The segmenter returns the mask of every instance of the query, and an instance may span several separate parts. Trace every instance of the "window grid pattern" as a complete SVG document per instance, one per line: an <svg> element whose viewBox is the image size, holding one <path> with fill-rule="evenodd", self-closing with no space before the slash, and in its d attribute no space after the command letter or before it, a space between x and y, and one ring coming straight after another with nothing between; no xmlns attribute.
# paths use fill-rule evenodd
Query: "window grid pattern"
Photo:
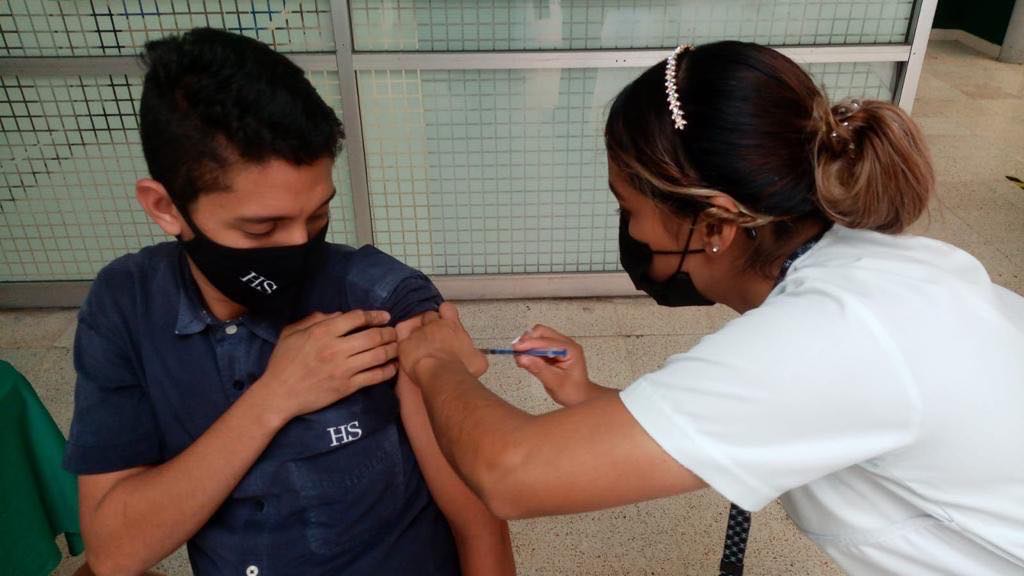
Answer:
<svg viewBox="0 0 1024 576"><path fill-rule="evenodd" d="M197 27L221 28L258 39L283 52L334 51L334 45L329 0L93 0L89 2L49 0L8 0L0 3L0 56L93 56L138 54L146 42Z"/></svg>
<svg viewBox="0 0 1024 576"><path fill-rule="evenodd" d="M602 136L606 107L617 92L640 72L634 69L558 69L554 70L385 70L360 72L358 77L363 109L364 136L375 244L411 265L438 275L618 271L616 203L607 188L607 169ZM891 100L897 66L893 64L814 64L806 67L834 100L851 97Z"/></svg>
<svg viewBox="0 0 1024 576"><path fill-rule="evenodd" d="M147 174L137 127L137 105L141 92L141 77L123 76L0 77L0 281L92 279L101 267L118 256L168 238L137 205L134 196L134 182ZM354 242L353 212L347 162L343 154L335 164L336 199L331 206L331 241L347 243ZM331 106L341 108L337 73L313 72L309 78Z"/></svg>
<svg viewBox="0 0 1024 576"><path fill-rule="evenodd" d="M352 0L351 12L355 50L362 51L425 51L565 50L669 48L683 42L697 44L726 39L742 40L771 45L860 45L904 42L909 34L914 0L662 0L568 0L545 2L518 0L482 0L474 2L454 2L447 0Z"/></svg>

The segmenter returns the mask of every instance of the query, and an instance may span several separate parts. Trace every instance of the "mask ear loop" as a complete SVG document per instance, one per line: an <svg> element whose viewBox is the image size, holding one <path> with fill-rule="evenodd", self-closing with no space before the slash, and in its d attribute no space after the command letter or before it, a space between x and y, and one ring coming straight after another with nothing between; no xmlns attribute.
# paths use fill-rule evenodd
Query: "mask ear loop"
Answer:
<svg viewBox="0 0 1024 576"><path fill-rule="evenodd" d="M676 274L682 271L683 265L687 254L705 252L706 248L694 249L689 249L689 245L696 228L698 216L694 215L693 218L693 223L690 227L687 239L684 245L684 249L679 251L668 251L652 250L649 252L653 255L662 254L673 254L682 256L678 267L677 266Z"/></svg>
<svg viewBox="0 0 1024 576"><path fill-rule="evenodd" d="M193 234L193 237L205 237L205 235L197 226L186 208L177 202L172 200L172 203L182 216L184 220L191 230ZM180 234L177 238L180 240Z"/></svg>
<svg viewBox="0 0 1024 576"><path fill-rule="evenodd" d="M682 251L679 265L676 271L677 274L683 271L683 265L684 265L686 256L690 253L704 252L705 248L689 250L689 245L696 228L698 216L694 215L692 224Z"/></svg>

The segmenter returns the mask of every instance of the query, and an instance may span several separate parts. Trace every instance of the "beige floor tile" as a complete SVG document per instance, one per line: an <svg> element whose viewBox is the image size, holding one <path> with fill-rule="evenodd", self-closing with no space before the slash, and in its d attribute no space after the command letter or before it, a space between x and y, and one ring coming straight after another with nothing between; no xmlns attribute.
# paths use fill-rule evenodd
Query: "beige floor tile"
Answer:
<svg viewBox="0 0 1024 576"><path fill-rule="evenodd" d="M60 565L53 571L52 576L72 576L77 569L86 561L84 553L76 557L69 557L68 554L66 542L63 537L57 537L57 543L64 559Z"/></svg>
<svg viewBox="0 0 1024 576"><path fill-rule="evenodd" d="M987 100L984 104L987 108L1006 119L1008 128L1015 128L1018 130L1024 130L1020 123L1024 118L1024 97L1018 97L1016 98Z"/></svg>
<svg viewBox="0 0 1024 576"><path fill-rule="evenodd" d="M973 101L983 101L1013 99L1024 96L1024 73L1019 66L1006 65L997 67L979 66L972 63L961 68L955 68L947 72L944 76L944 80Z"/></svg>
<svg viewBox="0 0 1024 576"><path fill-rule="evenodd" d="M519 573L533 575L563 575L576 574L592 576L635 574L662 575L715 573L721 554L728 503L711 491L706 490L697 493L632 505L594 513L514 522L511 526Z"/></svg>
<svg viewBox="0 0 1024 576"><path fill-rule="evenodd" d="M67 348L52 347L46 350L38 362L26 375L30 382L63 434L67 438L73 413L75 373L72 358L72 351Z"/></svg>
<svg viewBox="0 0 1024 576"><path fill-rule="evenodd" d="M699 334L692 334L688 335L655 335L633 336L627 340L627 351L632 369L638 378L642 375L659 369L670 356L687 352L700 341L703 335Z"/></svg>
<svg viewBox="0 0 1024 576"><path fill-rule="evenodd" d="M188 559L186 546L182 546L152 569L156 572L166 576L189 576L193 575ZM68 557L66 543L63 538L58 538L57 542L64 558L62 562L53 572L50 576L73 576L74 572L86 562L86 554L75 557Z"/></svg>
<svg viewBox="0 0 1024 576"><path fill-rule="evenodd" d="M47 352L46 348L37 347L35 348L0 348L0 359L8 362L31 382L31 375L35 374L35 366L40 363Z"/></svg>
<svg viewBox="0 0 1024 576"><path fill-rule="evenodd" d="M589 576L640 574L651 575L716 574L724 539L728 502L710 489L698 492L594 513L514 522L510 525L520 574L541 575L585 574ZM787 574L809 574L830 576L842 574L817 547L800 533L776 502L754 515L745 573L755 576Z"/></svg>
<svg viewBox="0 0 1024 576"><path fill-rule="evenodd" d="M74 317L67 329L60 335L54 343L54 346L68 348L72 348L74 344L74 341L77 330L77 317Z"/></svg>
<svg viewBox="0 0 1024 576"><path fill-rule="evenodd" d="M0 347L15 347L48 346L58 340L72 323L78 311L71 309L47 309L45 310L0 310L0 324L3 328L0 332Z"/></svg>
<svg viewBox="0 0 1024 576"><path fill-rule="evenodd" d="M614 300L597 298L576 300L553 299L549 300L521 300L474 302L457 302L463 322L470 334L476 338L505 339L506 345L535 324L547 325L569 336L604 336L620 333Z"/></svg>
<svg viewBox="0 0 1024 576"><path fill-rule="evenodd" d="M706 334L714 331L737 315L725 306L667 308L659 306L650 298L618 299L622 306L620 334L626 335L669 334Z"/></svg>
<svg viewBox="0 0 1024 576"><path fill-rule="evenodd" d="M972 230L978 234L983 242L1006 256L1019 266L1024 267L1024 192L1004 179L991 179L966 183L961 187L951 187L945 196L944 200L948 208Z"/></svg>
<svg viewBox="0 0 1024 576"><path fill-rule="evenodd" d="M972 116L989 114L991 111L986 108L977 108L967 101L965 96L963 100L943 98L930 98L920 97L915 101L912 112L912 117L916 118L927 117L954 123L966 115Z"/></svg>
<svg viewBox="0 0 1024 576"><path fill-rule="evenodd" d="M949 101L964 102L968 98L954 86L938 75L930 72L926 69L922 73L919 81L918 92L921 96L915 104L915 114L916 112L918 103L926 101Z"/></svg>
<svg viewBox="0 0 1024 576"><path fill-rule="evenodd" d="M973 58L979 54L977 52L956 41L946 40L933 40L929 42L926 58L929 62L933 60L941 63L964 58ZM929 68L928 63L925 68Z"/></svg>

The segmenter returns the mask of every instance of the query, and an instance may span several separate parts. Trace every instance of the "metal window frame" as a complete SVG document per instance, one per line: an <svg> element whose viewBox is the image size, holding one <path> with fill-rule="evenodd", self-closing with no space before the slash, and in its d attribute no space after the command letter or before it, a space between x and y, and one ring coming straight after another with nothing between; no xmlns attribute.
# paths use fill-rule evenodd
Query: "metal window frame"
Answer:
<svg viewBox="0 0 1024 576"><path fill-rule="evenodd" d="M357 71L390 69L451 70L478 69L523 69L648 67L663 58L666 51L645 49L631 50L509 51L491 52L356 52L354 48L348 0L331 0L332 22L336 51L287 54L297 64L310 71L338 71L341 90L341 105L345 116L347 157L353 202L357 243L373 243L373 229L357 76ZM434 282L448 299L484 299L629 296L638 294L624 273L567 273L563 274L497 274L435 277ZM937 0L916 0L906 43L858 46L781 46L775 48L799 63L895 62L901 63L894 101L909 112L913 107ZM95 57L22 57L0 58L0 74L29 76L54 75L140 75L142 70L135 56L99 56ZM53 307L72 307L80 305L91 285L91 281L0 282L0 308Z"/></svg>
<svg viewBox="0 0 1024 576"><path fill-rule="evenodd" d="M938 0L919 0L915 5L908 34L908 44L910 48L910 55L903 68L896 92L896 103L909 113L912 112L918 85L923 67L924 59L937 5Z"/></svg>

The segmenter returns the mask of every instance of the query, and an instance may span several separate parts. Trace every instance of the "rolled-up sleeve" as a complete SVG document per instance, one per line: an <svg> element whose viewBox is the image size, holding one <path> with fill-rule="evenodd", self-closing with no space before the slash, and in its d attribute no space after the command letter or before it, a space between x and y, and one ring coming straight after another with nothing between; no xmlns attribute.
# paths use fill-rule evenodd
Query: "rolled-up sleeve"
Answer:
<svg viewBox="0 0 1024 576"><path fill-rule="evenodd" d="M353 308L387 310L391 315L391 322L394 324L428 311L435 311L444 300L432 282L421 272L404 264L393 257L373 247L367 246L355 252L350 268L349 302Z"/></svg>

